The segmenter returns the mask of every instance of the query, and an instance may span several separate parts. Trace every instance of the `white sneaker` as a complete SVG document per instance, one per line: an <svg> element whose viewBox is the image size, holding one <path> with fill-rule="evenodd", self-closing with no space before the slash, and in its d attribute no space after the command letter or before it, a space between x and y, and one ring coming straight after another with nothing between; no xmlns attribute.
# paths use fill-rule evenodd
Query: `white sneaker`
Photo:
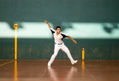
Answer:
<svg viewBox="0 0 119 81"><path fill-rule="evenodd" d="M78 60L74 60L76 61L72 62L72 66L73 65L78 62Z"/></svg>

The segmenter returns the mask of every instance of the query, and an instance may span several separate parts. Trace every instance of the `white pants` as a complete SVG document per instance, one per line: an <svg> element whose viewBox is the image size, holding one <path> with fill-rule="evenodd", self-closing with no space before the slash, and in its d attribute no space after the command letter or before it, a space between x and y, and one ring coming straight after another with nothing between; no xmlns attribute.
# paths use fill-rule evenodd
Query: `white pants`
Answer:
<svg viewBox="0 0 119 81"><path fill-rule="evenodd" d="M56 57L60 49L66 53L72 64L74 61L74 59L73 59L69 50L64 44L61 45L55 44L54 53L51 57L49 62L47 63L52 64Z"/></svg>

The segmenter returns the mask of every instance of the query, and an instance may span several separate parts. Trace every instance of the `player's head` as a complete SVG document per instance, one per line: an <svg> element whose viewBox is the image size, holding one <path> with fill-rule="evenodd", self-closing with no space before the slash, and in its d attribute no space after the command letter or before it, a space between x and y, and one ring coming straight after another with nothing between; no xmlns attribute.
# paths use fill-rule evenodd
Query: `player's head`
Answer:
<svg viewBox="0 0 119 81"><path fill-rule="evenodd" d="M61 27L59 26L56 27L56 32L59 33L61 32Z"/></svg>

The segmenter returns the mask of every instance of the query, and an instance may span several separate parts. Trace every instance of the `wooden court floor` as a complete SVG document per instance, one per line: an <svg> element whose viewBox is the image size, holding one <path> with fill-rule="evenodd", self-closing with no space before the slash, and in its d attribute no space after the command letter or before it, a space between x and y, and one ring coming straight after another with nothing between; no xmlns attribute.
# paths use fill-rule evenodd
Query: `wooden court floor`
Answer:
<svg viewBox="0 0 119 81"><path fill-rule="evenodd" d="M55 61L51 67L47 67L47 64L48 60L20 60L16 61L10 60L0 60L0 81L119 81L119 61L98 61L94 60L90 61L78 61L78 63L72 66L69 60L55 60Z"/></svg>

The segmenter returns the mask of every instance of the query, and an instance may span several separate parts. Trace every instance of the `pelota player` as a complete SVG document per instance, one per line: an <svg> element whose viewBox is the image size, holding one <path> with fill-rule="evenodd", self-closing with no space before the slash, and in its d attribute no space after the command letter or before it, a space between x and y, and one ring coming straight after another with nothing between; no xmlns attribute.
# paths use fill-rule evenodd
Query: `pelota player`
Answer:
<svg viewBox="0 0 119 81"><path fill-rule="evenodd" d="M66 36L67 37L71 40L76 44L77 44L77 41L76 41L72 38L71 37L66 35L62 33L61 32L61 27L59 26L56 27L56 30L55 30L52 28L51 27L48 23L48 21L47 20L43 21L47 24L48 24L48 26L52 33L54 37L55 42L54 53L51 57L48 63L48 66L52 66L51 65L55 59L58 53L58 52L60 49L66 53L72 64L78 63L76 62L78 61L73 59L69 50L65 44L64 44L63 40Z"/></svg>

